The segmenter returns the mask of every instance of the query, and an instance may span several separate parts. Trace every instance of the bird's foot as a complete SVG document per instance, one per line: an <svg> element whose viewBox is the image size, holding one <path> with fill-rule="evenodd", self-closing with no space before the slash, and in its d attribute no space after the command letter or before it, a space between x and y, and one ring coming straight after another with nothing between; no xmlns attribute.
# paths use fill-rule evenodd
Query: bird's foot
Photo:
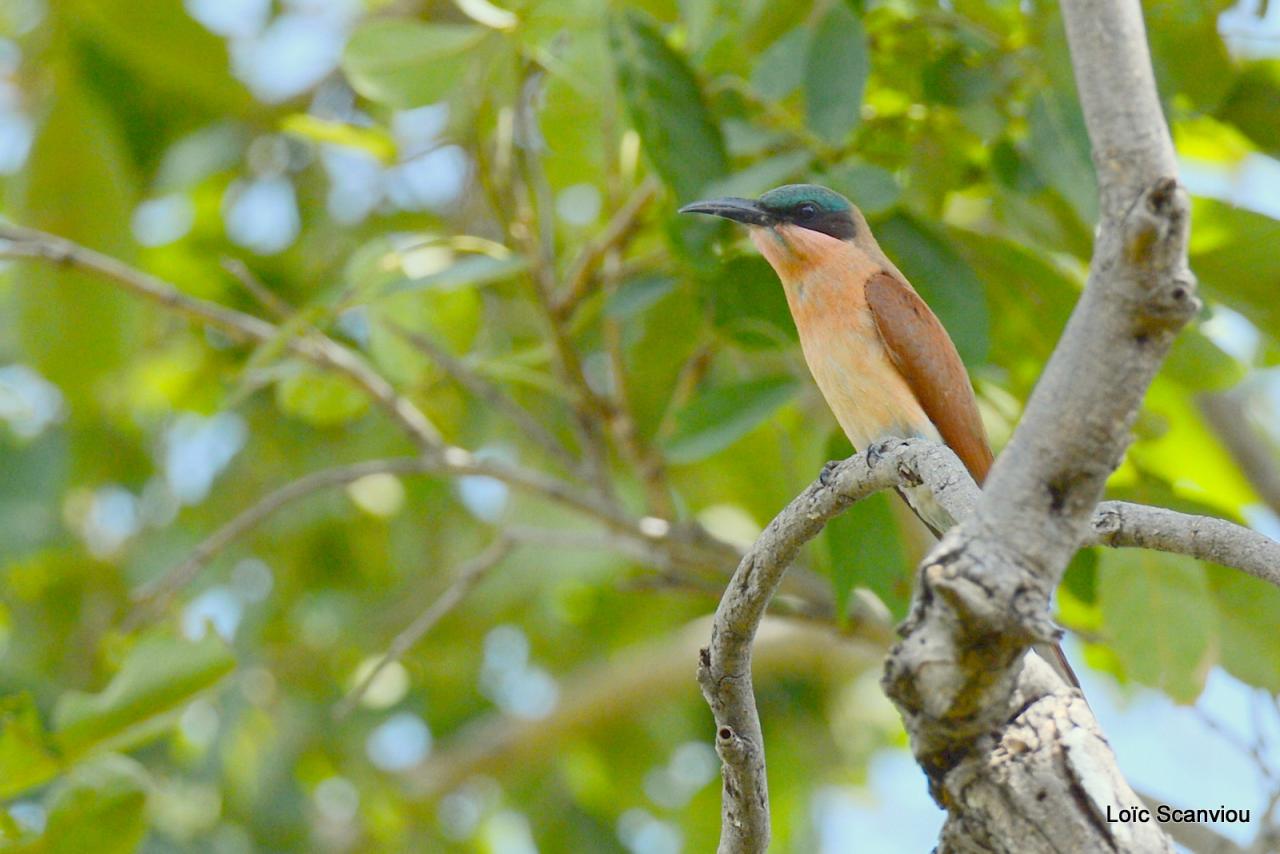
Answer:
<svg viewBox="0 0 1280 854"><path fill-rule="evenodd" d="M874 467L879 463L881 459L890 449L890 443L897 441L893 439L888 439L872 443L867 446L865 450L865 456L867 463L869 469Z"/></svg>
<svg viewBox="0 0 1280 854"><path fill-rule="evenodd" d="M830 486L832 477L836 469L843 460L829 460L823 467L818 477L819 483L825 487Z"/></svg>

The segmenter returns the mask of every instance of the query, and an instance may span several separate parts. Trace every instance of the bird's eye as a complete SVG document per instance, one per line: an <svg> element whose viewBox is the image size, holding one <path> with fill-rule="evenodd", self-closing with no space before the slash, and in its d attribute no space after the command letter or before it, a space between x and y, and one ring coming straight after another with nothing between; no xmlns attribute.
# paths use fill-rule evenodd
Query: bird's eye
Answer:
<svg viewBox="0 0 1280 854"><path fill-rule="evenodd" d="M799 205L796 209L796 215L799 220L808 220L813 218L817 213L817 206L811 203L806 203Z"/></svg>

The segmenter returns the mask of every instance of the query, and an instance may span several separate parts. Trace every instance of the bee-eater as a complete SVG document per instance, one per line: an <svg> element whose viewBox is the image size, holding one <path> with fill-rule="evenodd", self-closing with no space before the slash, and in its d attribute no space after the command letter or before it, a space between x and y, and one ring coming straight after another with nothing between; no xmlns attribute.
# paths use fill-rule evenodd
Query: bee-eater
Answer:
<svg viewBox="0 0 1280 854"><path fill-rule="evenodd" d="M879 246L861 212L845 196L819 185L802 184L777 187L757 199L723 198L685 205L679 212L709 214L747 225L751 240L780 277L808 367L834 416L855 448L864 449L886 438L922 437L946 443L981 486L993 459L966 369L954 345L937 317ZM898 490L922 521L938 536L955 523L924 486ZM1046 659L1063 667L1070 682L1078 684L1058 649Z"/></svg>

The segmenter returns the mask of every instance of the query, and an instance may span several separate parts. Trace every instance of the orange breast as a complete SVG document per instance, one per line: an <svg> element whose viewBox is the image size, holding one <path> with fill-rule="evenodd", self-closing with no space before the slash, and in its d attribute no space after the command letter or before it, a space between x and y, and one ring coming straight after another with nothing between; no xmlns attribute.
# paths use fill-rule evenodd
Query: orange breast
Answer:
<svg viewBox="0 0 1280 854"><path fill-rule="evenodd" d="M773 231L753 229L752 239L780 276L799 335L807 365L835 417L854 446L860 449L888 436L921 436L939 441L940 436L888 356L865 300L863 282L881 268L854 246L813 231L785 226Z"/></svg>

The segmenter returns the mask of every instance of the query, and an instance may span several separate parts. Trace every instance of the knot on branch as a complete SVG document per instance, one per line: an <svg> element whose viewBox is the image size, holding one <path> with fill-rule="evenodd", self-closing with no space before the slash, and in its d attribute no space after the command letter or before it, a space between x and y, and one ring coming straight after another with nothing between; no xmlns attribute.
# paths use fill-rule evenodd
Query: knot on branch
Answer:
<svg viewBox="0 0 1280 854"><path fill-rule="evenodd" d="M1123 529L1124 523L1123 516L1119 509L1114 507L1100 506L1095 513L1091 521L1095 536L1100 544L1110 545L1114 537Z"/></svg>
<svg viewBox="0 0 1280 854"><path fill-rule="evenodd" d="M1135 334L1140 344L1153 332L1161 330L1176 330L1190 320L1200 309L1194 277L1186 266L1186 247L1190 221L1190 207L1186 191L1175 178L1167 176L1157 180L1141 193L1127 212L1121 227L1124 262L1141 286L1142 298L1134 317L1139 327Z"/></svg>
<svg viewBox="0 0 1280 854"><path fill-rule="evenodd" d="M1048 588L1035 573L991 573L986 565L1006 565L1010 557L979 552L989 546L967 538L962 529L951 531L928 559L919 577L920 587L911 617L903 627L903 639L890 651L881 685L908 719L908 730L914 734L928 733L929 744L915 743L917 757L929 756L941 772L971 752L975 743L1001 721L1021 670L1018 661L1032 644L1055 640L1059 632L1047 617Z"/></svg>

